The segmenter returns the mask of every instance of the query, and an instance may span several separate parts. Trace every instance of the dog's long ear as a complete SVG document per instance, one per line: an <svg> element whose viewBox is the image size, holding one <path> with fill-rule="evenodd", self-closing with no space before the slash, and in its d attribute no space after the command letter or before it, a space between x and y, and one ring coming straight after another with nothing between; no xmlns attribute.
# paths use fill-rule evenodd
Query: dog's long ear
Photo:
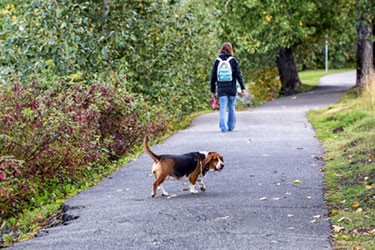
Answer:
<svg viewBox="0 0 375 250"><path fill-rule="evenodd" d="M203 162L203 166L204 168L208 168L210 163L212 160L213 156L212 152L209 152Z"/></svg>

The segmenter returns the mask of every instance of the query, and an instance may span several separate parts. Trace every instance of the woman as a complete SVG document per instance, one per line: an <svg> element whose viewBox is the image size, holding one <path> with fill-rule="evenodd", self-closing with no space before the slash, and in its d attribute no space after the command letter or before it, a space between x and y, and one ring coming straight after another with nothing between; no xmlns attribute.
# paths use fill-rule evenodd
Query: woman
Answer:
<svg viewBox="0 0 375 250"><path fill-rule="evenodd" d="M219 57L215 60L212 71L211 78L211 93L214 98L216 91L216 84L218 88L218 93L220 105L220 113L219 126L222 132L232 131L235 127L236 122L235 111L235 106L237 90L236 84L239 83L241 88L241 96L245 94L245 89L242 77L237 59L233 57L233 49L231 43L225 42L219 51ZM228 106L228 116L226 111ZM226 65L229 66L229 70L227 69ZM226 73L225 70L228 70Z"/></svg>

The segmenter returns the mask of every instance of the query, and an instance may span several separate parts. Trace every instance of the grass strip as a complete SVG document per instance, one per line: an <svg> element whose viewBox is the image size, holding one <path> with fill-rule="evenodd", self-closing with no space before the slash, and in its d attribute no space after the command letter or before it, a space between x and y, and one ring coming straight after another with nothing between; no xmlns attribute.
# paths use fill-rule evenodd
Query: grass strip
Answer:
<svg viewBox="0 0 375 250"><path fill-rule="evenodd" d="M375 150L375 79L372 79L364 89L352 88L336 103L322 109L309 112L308 116L316 131L318 139L322 142L325 152L324 158L325 164L325 200L329 209L329 215L332 226L332 237L335 249L375 249L375 243L374 239L375 233Z"/></svg>

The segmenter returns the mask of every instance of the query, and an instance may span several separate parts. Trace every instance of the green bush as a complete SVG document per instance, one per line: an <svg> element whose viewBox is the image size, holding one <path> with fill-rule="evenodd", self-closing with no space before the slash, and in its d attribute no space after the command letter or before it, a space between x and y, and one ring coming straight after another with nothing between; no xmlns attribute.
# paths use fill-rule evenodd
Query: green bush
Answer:
<svg viewBox="0 0 375 250"><path fill-rule="evenodd" d="M249 85L249 91L253 96L252 103L258 104L275 99L278 95L281 87L281 83L278 75L278 71L276 67L272 68L268 67L264 67L258 70L254 74L254 78L253 83Z"/></svg>

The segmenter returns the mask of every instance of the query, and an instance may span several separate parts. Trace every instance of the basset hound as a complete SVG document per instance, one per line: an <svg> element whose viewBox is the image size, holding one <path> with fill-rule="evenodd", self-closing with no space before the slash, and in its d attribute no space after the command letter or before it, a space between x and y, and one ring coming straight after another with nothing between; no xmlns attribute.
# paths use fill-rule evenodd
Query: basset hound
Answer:
<svg viewBox="0 0 375 250"><path fill-rule="evenodd" d="M157 197L157 189L160 188L164 197L169 195L163 187L163 183L167 178L176 179L178 180L186 176L190 183L190 193L196 194L199 192L194 188L197 181L202 192L205 191L206 187L203 181L203 177L210 171L221 171L224 167L224 157L215 152L193 152L180 155L165 154L161 155L157 155L151 151L148 145L148 138L146 135L143 142L145 152L154 160L152 167L152 172L155 177L152 189L152 197Z"/></svg>

